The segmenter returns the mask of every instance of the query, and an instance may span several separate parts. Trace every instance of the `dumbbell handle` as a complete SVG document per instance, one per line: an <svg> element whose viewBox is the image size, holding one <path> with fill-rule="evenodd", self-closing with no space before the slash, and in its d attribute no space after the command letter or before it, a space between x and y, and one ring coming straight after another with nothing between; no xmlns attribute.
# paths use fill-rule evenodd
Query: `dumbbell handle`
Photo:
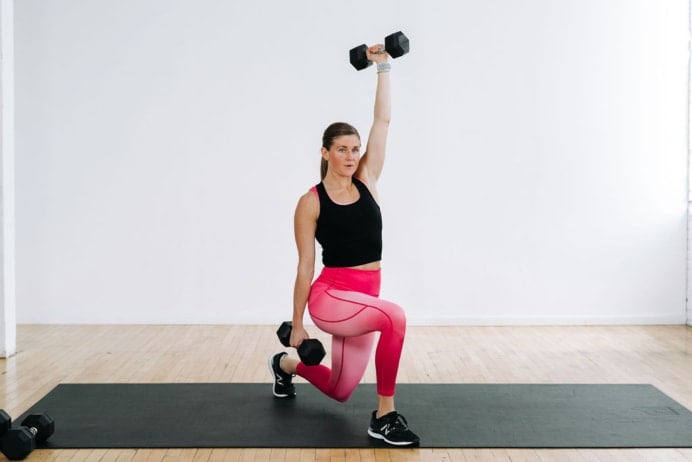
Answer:
<svg viewBox="0 0 692 462"><path fill-rule="evenodd" d="M299 356L306 365L317 365L325 355L324 348L318 339L303 339L303 341L297 348ZM277 331L277 335L281 343L285 346L290 348L290 338L293 326L291 321L286 321L282 323Z"/></svg>

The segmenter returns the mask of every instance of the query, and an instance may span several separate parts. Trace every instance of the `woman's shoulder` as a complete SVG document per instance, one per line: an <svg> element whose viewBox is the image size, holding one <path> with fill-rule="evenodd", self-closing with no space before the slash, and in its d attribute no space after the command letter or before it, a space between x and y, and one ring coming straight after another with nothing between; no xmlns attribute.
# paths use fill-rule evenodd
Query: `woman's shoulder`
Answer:
<svg viewBox="0 0 692 462"><path fill-rule="evenodd" d="M320 203L319 198L318 185L313 186L307 191L300 196L297 208L306 212L315 211L319 212L319 205Z"/></svg>
<svg viewBox="0 0 692 462"><path fill-rule="evenodd" d="M376 182L369 179L364 175L360 175L352 177L359 190L363 190L368 192L377 203L378 201L378 197L376 185Z"/></svg>

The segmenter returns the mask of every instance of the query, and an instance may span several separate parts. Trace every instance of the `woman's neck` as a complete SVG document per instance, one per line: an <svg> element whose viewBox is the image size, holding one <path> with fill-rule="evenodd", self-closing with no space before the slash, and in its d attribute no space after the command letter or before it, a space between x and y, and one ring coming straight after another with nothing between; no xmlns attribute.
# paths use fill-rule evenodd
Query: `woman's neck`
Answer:
<svg viewBox="0 0 692 462"><path fill-rule="evenodd" d="M326 188L332 190L350 190L353 185L353 178L350 176L341 176L332 174L328 174L322 181Z"/></svg>

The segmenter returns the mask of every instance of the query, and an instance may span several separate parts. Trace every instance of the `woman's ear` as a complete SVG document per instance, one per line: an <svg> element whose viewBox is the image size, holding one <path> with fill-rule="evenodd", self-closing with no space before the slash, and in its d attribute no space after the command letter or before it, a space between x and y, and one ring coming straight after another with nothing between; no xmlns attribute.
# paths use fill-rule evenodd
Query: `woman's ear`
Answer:
<svg viewBox="0 0 692 462"><path fill-rule="evenodd" d="M326 148L322 147L321 150L321 155L324 160L328 160L329 158L329 152Z"/></svg>

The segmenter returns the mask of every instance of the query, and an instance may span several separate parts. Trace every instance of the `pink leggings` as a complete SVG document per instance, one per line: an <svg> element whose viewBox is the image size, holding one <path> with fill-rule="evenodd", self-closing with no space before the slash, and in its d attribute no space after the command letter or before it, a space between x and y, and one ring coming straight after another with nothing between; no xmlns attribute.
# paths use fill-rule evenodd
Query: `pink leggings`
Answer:
<svg viewBox="0 0 692 462"><path fill-rule="evenodd" d="M348 400L362 378L370 356L376 332L380 332L375 355L375 363L378 395L394 396L399 363L405 335L406 321L403 309L398 305L378 298L380 287L380 271L325 267L312 286L307 307L311 318L320 329L332 335L332 352L331 369L323 365L309 366L299 362L295 373L307 380L328 396L342 402Z"/></svg>

